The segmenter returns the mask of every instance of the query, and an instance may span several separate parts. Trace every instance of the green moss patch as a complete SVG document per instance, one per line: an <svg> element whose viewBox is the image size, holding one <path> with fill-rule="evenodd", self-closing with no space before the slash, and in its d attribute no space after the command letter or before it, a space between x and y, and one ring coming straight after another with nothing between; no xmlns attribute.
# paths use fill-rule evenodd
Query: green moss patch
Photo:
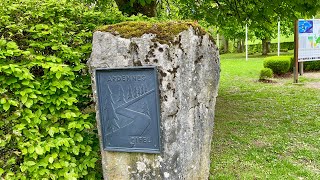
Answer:
<svg viewBox="0 0 320 180"><path fill-rule="evenodd" d="M140 37L144 34L148 34L151 33L156 35L156 36L153 40L161 43L165 43L168 44L169 42L173 42L175 36L181 32L188 29L188 28L193 27L196 31L197 34L202 35L206 34L206 33L197 23L193 22L172 22L174 21L166 22L160 22L156 23L150 22L134 21L130 21L128 22L124 22L112 25L108 25L98 28L97 31L109 32L113 34L114 35L119 35L124 38Z"/></svg>

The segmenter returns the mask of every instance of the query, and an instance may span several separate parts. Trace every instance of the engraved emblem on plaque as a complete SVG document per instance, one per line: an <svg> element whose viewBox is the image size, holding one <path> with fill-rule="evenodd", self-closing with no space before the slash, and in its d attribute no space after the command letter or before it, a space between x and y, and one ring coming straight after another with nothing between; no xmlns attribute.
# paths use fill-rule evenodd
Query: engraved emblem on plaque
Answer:
<svg viewBox="0 0 320 180"><path fill-rule="evenodd" d="M98 92L99 109L101 125L103 144L104 150L115 151L135 152L160 153L159 104L159 99L157 77L157 72L155 67L141 67L137 68L109 69L96 69L96 80Z"/></svg>

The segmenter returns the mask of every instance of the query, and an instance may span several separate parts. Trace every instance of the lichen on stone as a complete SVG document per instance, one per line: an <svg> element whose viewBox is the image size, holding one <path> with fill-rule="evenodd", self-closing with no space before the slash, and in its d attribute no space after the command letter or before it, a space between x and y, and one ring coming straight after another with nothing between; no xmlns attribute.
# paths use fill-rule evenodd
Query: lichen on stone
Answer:
<svg viewBox="0 0 320 180"><path fill-rule="evenodd" d="M173 42L175 36L181 32L193 27L199 35L205 35L206 33L197 22L179 21L158 22L134 21L127 21L129 22L124 22L112 25L103 26L97 29L97 31L108 32L114 35L118 35L121 37L128 39L134 37L140 37L144 34L149 34L151 33L157 35L153 40L155 42L159 42L164 44L168 44Z"/></svg>

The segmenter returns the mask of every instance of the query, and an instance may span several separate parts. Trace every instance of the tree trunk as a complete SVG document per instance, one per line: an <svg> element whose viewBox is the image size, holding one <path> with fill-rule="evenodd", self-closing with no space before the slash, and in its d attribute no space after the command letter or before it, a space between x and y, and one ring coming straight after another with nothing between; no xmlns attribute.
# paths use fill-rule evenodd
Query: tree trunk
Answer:
<svg viewBox="0 0 320 180"><path fill-rule="evenodd" d="M268 53L268 41L265 37L265 39L262 39L262 55L267 55Z"/></svg>
<svg viewBox="0 0 320 180"><path fill-rule="evenodd" d="M238 39L237 42L237 53L241 53L242 52L241 45L241 40Z"/></svg>
<svg viewBox="0 0 320 180"><path fill-rule="evenodd" d="M267 40L267 52L270 53L271 51L271 46L270 48L271 45L270 40Z"/></svg>
<svg viewBox="0 0 320 180"><path fill-rule="evenodd" d="M240 53L244 52L244 44L243 39L238 39L237 42L237 52Z"/></svg>
<svg viewBox="0 0 320 180"><path fill-rule="evenodd" d="M115 0L116 3L120 11L129 15L129 16L134 15L138 15L136 14L140 13L149 17L155 17L157 14L157 4L156 0L152 0L149 4L145 3L147 4L142 5L136 1L132 4L131 4L129 0Z"/></svg>
<svg viewBox="0 0 320 180"><path fill-rule="evenodd" d="M224 49L224 53L228 53L229 51L229 39L228 39L224 37L223 38L223 43Z"/></svg>

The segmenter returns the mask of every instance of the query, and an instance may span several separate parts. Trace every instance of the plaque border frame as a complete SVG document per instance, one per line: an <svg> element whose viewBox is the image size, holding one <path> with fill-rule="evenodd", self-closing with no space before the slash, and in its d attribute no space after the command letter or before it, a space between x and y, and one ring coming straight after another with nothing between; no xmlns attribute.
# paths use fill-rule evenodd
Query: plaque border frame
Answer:
<svg viewBox="0 0 320 180"><path fill-rule="evenodd" d="M160 119L161 114L160 107L160 99L158 75L157 67L155 66L135 66L131 67L125 67L103 68L95 68L94 73L95 71L95 82L98 106L97 108L99 112L101 137L102 143L102 149L105 151L128 152L150 153L159 154L161 153L161 129L160 127L161 123ZM144 69L149 69L153 71L154 72L153 79L155 83L155 92L156 114L156 121L158 133L158 140L159 144L157 148L137 148L115 147L108 147L107 145L106 138L104 138L104 123L103 123L101 111L103 106L100 105L100 100L99 95L101 92L100 88L102 87L98 85L99 78L97 75L99 70L100 71L118 71L135 70L133 71L146 70Z"/></svg>

